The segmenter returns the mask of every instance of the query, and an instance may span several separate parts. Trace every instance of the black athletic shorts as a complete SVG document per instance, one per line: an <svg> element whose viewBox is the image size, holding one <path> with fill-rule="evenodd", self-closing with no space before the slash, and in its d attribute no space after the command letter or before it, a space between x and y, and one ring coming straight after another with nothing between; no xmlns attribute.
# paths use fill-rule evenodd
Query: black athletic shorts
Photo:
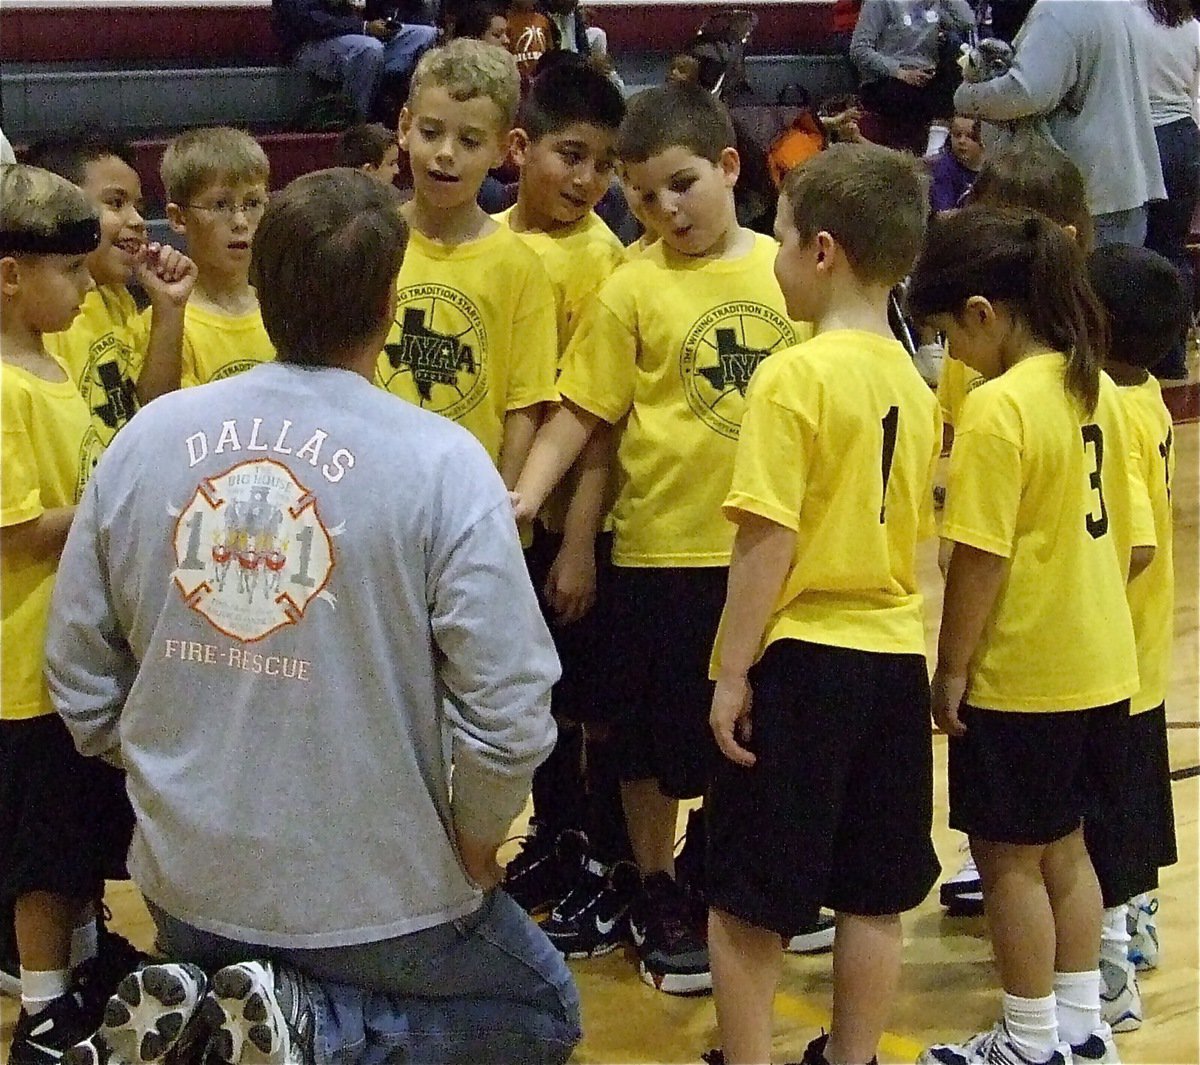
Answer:
<svg viewBox="0 0 1200 1065"><path fill-rule="evenodd" d="M101 899L106 879L127 879L126 860L135 820L126 792L124 772L96 758L80 756L63 721L56 713L30 719L0 722L0 899L6 904L31 891L43 891L78 899Z"/></svg>
<svg viewBox="0 0 1200 1065"><path fill-rule="evenodd" d="M683 799L703 795L716 747L707 723L713 687L708 678L709 662L725 598L728 572L726 567L658 568L614 567L610 681L617 713L615 724L623 781L656 778L664 794Z"/></svg>
<svg viewBox="0 0 1200 1065"><path fill-rule="evenodd" d="M709 905L786 937L812 923L821 905L851 914L878 916L903 912L921 904L941 871L932 844L932 735L928 673L924 656L868 652L783 639L772 644L749 675L753 694L749 748L758 756L754 767L742 768L719 755L706 802L709 838L707 862Z"/></svg>

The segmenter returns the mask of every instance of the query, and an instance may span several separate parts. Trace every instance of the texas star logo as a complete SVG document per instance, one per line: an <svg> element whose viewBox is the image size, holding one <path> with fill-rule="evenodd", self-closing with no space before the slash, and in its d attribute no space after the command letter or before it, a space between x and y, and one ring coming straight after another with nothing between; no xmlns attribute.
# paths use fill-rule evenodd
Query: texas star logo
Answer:
<svg viewBox="0 0 1200 1065"><path fill-rule="evenodd" d="M90 421L80 446L75 499L77 503L82 497L84 489L105 449L93 424Z"/></svg>
<svg viewBox="0 0 1200 1065"><path fill-rule="evenodd" d="M212 381L223 380L235 376L260 364L259 360L242 358L235 360L221 367L212 377Z"/></svg>
<svg viewBox="0 0 1200 1065"><path fill-rule="evenodd" d="M176 522L173 537L176 560L174 580L187 605L205 617L218 631L248 643L285 626L300 622L313 598L334 599L326 590L335 562L332 538L342 529L328 530L321 519L317 498L281 463L268 457L239 463L217 476L202 480Z"/></svg>
<svg viewBox="0 0 1200 1065"><path fill-rule="evenodd" d="M428 409L456 421L482 402L488 388L486 327L475 304L463 293L441 284L420 284L399 291L396 323L377 368L377 379L383 387Z"/></svg>
<svg viewBox="0 0 1200 1065"><path fill-rule="evenodd" d="M680 354L680 373L690 409L711 429L730 439L737 439L744 407L744 397L754 370L770 353L797 343L791 321L769 307L749 301L734 301L716 307L701 317L689 330Z"/></svg>

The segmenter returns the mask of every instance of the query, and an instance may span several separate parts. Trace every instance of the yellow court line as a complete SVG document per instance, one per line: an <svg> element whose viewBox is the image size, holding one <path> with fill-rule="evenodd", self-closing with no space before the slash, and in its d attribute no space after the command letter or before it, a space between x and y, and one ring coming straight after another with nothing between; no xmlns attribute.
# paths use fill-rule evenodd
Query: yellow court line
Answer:
<svg viewBox="0 0 1200 1065"><path fill-rule="evenodd" d="M808 1026L821 1027L828 1031L831 1020L829 1012L801 998L785 993L777 993L775 999L776 1012ZM925 1044L890 1032L884 1032L880 1041L880 1049L890 1056L913 1062L925 1048Z"/></svg>

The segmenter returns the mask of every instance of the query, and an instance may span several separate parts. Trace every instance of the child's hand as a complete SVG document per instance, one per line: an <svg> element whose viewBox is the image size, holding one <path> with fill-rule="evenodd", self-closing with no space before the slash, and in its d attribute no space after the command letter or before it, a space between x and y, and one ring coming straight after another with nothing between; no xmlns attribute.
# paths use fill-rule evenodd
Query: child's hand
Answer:
<svg viewBox="0 0 1200 1065"><path fill-rule="evenodd" d="M173 247L152 242L144 246L135 268L136 277L150 298L152 304L166 304L181 308L185 305L194 287L198 273L196 265L191 259Z"/></svg>
<svg viewBox="0 0 1200 1065"><path fill-rule="evenodd" d="M717 743L723 754L737 765L750 768L756 761L756 756L740 744L749 741L751 730L752 691L746 676L731 678L723 676L716 681L709 722Z"/></svg>
<svg viewBox="0 0 1200 1065"><path fill-rule="evenodd" d="M485 892L490 890L500 882L503 876L503 872L496 859L498 848L495 844L478 840L456 829L456 841L461 859L468 876Z"/></svg>
<svg viewBox="0 0 1200 1065"><path fill-rule="evenodd" d="M966 733L967 729L960 715L967 688L967 676L949 676L937 669L931 682L932 714L935 724L949 736L960 737Z"/></svg>
<svg viewBox="0 0 1200 1065"><path fill-rule="evenodd" d="M517 490L510 490L508 494L513 511L514 518L519 527L525 525L536 517L536 512Z"/></svg>
<svg viewBox="0 0 1200 1065"><path fill-rule="evenodd" d="M589 547L577 551L563 547L558 554L548 573L544 590L544 594L560 625L570 624L581 619L594 606L596 586L596 569L594 551Z"/></svg>

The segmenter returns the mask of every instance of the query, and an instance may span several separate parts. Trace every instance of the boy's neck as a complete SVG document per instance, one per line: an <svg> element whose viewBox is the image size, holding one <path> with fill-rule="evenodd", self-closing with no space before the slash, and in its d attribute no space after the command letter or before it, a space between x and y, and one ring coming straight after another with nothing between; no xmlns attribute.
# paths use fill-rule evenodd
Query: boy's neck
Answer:
<svg viewBox="0 0 1200 1065"><path fill-rule="evenodd" d="M1123 386L1133 386L1145 383L1149 377L1149 371L1143 367L1109 359L1104 362L1104 369L1116 384Z"/></svg>
<svg viewBox="0 0 1200 1065"><path fill-rule="evenodd" d="M821 315L813 322L814 336L836 330L851 330L872 333L890 339L895 339L889 319L888 304L891 289L891 285L860 285L852 281L848 284L839 286L830 296L829 304Z"/></svg>
<svg viewBox="0 0 1200 1065"><path fill-rule="evenodd" d="M401 209L409 225L428 239L444 244L453 246L479 239L495 231L498 227L497 223L474 201L461 207L445 210L430 207L416 196Z"/></svg>
<svg viewBox="0 0 1200 1065"><path fill-rule="evenodd" d="M18 321L14 321L15 315L8 313L4 315L4 325L0 332L0 360L27 370L40 377L46 377L53 373L55 379L59 378L61 371L58 365L46 351L41 333L27 328Z"/></svg>
<svg viewBox="0 0 1200 1065"><path fill-rule="evenodd" d="M193 304L202 304L211 309L230 315L240 315L249 313L257 307L256 293L243 273L226 274L201 268L191 300Z"/></svg>
<svg viewBox="0 0 1200 1065"><path fill-rule="evenodd" d="M562 233L579 224L583 219L570 222L558 222L538 211L531 201L532 197L523 183L519 186L517 200L508 217L510 229L518 233Z"/></svg>

